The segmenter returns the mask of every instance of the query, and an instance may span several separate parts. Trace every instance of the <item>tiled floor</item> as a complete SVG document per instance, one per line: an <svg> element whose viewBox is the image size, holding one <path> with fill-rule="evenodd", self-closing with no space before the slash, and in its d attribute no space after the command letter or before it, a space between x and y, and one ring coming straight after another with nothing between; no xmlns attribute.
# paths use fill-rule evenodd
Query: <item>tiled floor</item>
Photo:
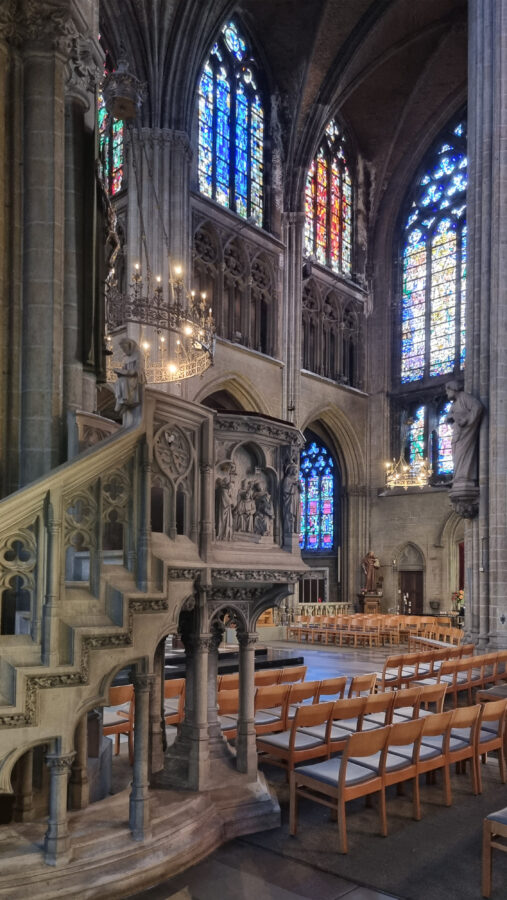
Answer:
<svg viewBox="0 0 507 900"><path fill-rule="evenodd" d="M303 897L312 900L399 900L393 896L364 887L306 864L285 858L276 853L238 839L221 847L201 863L149 890L133 895L132 900L296 900ZM273 659L280 655L304 656L308 668L306 680L317 680L346 674L350 676L373 671L381 671L386 657L390 651L386 648L362 649L358 652L350 648L308 648L297 643L275 642L269 645L269 654Z"/></svg>

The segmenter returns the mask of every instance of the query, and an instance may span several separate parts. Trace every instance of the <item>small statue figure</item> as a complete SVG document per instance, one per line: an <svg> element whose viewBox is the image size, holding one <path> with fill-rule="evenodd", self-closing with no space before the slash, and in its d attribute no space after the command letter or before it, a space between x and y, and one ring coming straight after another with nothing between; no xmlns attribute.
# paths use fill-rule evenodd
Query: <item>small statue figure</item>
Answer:
<svg viewBox="0 0 507 900"><path fill-rule="evenodd" d="M453 404L446 421L453 425L452 439L453 475L453 487L461 485L475 485L477 481L477 435L484 408L481 402L471 394L464 392L458 381L452 380L446 383L446 394Z"/></svg>
<svg viewBox="0 0 507 900"><path fill-rule="evenodd" d="M298 474L298 467L293 463L289 463L286 467L284 476L281 487L282 497L282 510L283 534L292 534L298 531L298 526L300 510L300 499L301 487Z"/></svg>
<svg viewBox="0 0 507 900"><path fill-rule="evenodd" d="M127 338L122 338L120 346L124 354L121 369L113 369L118 378L115 384L115 393L116 399L115 412L121 412L123 416L136 407L140 406L142 398L142 385L144 381L144 370L142 353L134 340Z"/></svg>
<svg viewBox="0 0 507 900"><path fill-rule="evenodd" d="M233 537L233 504L232 485L229 477L217 478L215 491L216 509L216 532L218 540L230 541Z"/></svg>
<svg viewBox="0 0 507 900"><path fill-rule="evenodd" d="M274 509L271 497L267 490L260 482L255 482L253 490L253 494L256 510L254 518L254 532L262 536L272 534L272 524L274 516Z"/></svg>
<svg viewBox="0 0 507 900"><path fill-rule="evenodd" d="M376 591L377 571L380 567L380 563L374 552L370 550L363 559L361 564L365 577L365 585L364 589L365 593L371 593Z"/></svg>
<svg viewBox="0 0 507 900"><path fill-rule="evenodd" d="M238 499L235 513L236 531L250 533L254 531L254 516L256 507L253 495L252 484L250 480L244 479L242 483L242 487L238 493Z"/></svg>

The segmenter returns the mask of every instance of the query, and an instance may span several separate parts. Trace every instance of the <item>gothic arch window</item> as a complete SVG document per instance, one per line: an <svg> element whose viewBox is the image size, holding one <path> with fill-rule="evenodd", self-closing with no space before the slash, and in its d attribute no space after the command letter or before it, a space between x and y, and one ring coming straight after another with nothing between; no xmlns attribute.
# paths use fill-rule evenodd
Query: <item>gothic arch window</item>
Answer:
<svg viewBox="0 0 507 900"><path fill-rule="evenodd" d="M265 113L257 83L256 67L249 48L236 25L230 20L224 26L205 64L199 81L198 102L198 179L200 192L245 218L251 218L259 226L263 226L264 152Z"/></svg>
<svg viewBox="0 0 507 900"><path fill-rule="evenodd" d="M322 553L331 553L337 542L337 507L339 496L337 488L337 466L329 450L321 440L308 432L306 446L301 452L300 461L301 512L300 543L301 552Z"/></svg>
<svg viewBox="0 0 507 900"><path fill-rule="evenodd" d="M467 172L466 139L466 122L463 118L451 125L433 146L409 194L407 203L408 211L404 222L401 253L402 270L400 384L428 381L438 376L456 374L463 368L465 348L466 204Z"/></svg>
<svg viewBox="0 0 507 900"><path fill-rule="evenodd" d="M322 142L307 174L305 197L305 251L308 256L314 256L319 263L345 276L351 275L352 238L352 184L347 143L342 130L334 119L327 126Z"/></svg>
<svg viewBox="0 0 507 900"><path fill-rule="evenodd" d="M124 128L123 121L110 116L106 108L104 98L100 89L97 94L97 118L99 137L99 162L101 175L104 185L110 196L118 194L125 185L124 170Z"/></svg>
<svg viewBox="0 0 507 900"><path fill-rule="evenodd" d="M427 457L430 459L434 481L446 481L453 471L451 441L452 443L452 427L447 420L451 406L450 402L438 396L434 401L427 403L415 403L408 406L408 413L405 426L401 430L406 432L405 456L406 460L411 466L415 466Z"/></svg>

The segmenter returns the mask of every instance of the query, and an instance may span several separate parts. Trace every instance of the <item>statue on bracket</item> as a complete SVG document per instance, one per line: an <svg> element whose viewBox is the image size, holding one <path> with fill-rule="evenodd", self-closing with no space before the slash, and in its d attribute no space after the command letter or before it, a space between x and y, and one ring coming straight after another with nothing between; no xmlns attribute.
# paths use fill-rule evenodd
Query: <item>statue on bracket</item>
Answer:
<svg viewBox="0 0 507 900"><path fill-rule="evenodd" d="M464 391L458 381L452 380L446 383L446 393L452 404L447 420L452 426L453 483L450 492L450 498L458 514L465 518L472 518L477 514L479 497L477 465L478 461L478 433L484 410L483 404L474 396Z"/></svg>
<svg viewBox="0 0 507 900"><path fill-rule="evenodd" d="M282 510L283 534L293 534L299 530L300 498L301 489L298 472L298 468L295 463L291 462L286 466L284 476L281 487L282 499Z"/></svg>
<svg viewBox="0 0 507 900"><path fill-rule="evenodd" d="M274 514L274 508L271 496L261 482L257 481L253 487L253 496L255 505L254 526L255 533L262 536L266 535L270 536L272 533Z"/></svg>
<svg viewBox="0 0 507 900"><path fill-rule="evenodd" d="M218 540L228 541L232 540L234 528L233 523L233 509L234 505L232 489L232 484L230 476L226 476L217 478L215 491L216 505L216 534Z"/></svg>
<svg viewBox="0 0 507 900"><path fill-rule="evenodd" d="M377 578L378 570L380 567L380 563L374 552L370 549L363 559L361 565L365 578L364 593L372 593L376 592Z"/></svg>
<svg viewBox="0 0 507 900"><path fill-rule="evenodd" d="M253 494L252 480L244 479L240 490L238 491L237 502L235 510L235 529L237 532L254 533L254 518L256 510L256 503Z"/></svg>
<svg viewBox="0 0 507 900"><path fill-rule="evenodd" d="M115 384L115 393L116 399L115 412L121 412L124 425L132 424L135 420L133 411L140 408L142 400L142 386L145 380L144 373L143 356L137 343L132 339L125 337L120 340L120 347L124 354L121 367L113 370L117 376Z"/></svg>

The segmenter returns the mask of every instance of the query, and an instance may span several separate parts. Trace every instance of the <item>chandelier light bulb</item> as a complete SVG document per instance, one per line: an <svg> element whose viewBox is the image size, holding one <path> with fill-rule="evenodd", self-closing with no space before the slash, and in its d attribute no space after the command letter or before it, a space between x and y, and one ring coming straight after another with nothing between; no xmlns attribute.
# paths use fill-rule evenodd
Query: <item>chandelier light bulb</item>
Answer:
<svg viewBox="0 0 507 900"><path fill-rule="evenodd" d="M175 268L175 274L178 278L179 277L182 275L182 266L180 265L176 265Z"/></svg>
<svg viewBox="0 0 507 900"><path fill-rule="evenodd" d="M150 346L149 342L145 341L142 344L142 346L145 351L149 350Z"/></svg>
<svg viewBox="0 0 507 900"><path fill-rule="evenodd" d="M140 269L140 265L138 262L134 264L134 267L137 273Z"/></svg>

